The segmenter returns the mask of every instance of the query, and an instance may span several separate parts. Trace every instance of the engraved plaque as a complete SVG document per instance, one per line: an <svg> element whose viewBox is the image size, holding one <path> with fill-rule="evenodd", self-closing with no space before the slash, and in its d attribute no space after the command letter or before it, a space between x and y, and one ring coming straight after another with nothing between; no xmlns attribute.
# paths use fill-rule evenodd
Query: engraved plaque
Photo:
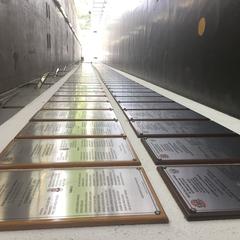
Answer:
<svg viewBox="0 0 240 240"><path fill-rule="evenodd" d="M105 97L82 97L66 96L54 96L48 101L53 102L99 102L97 101L102 102L108 102L108 99Z"/></svg>
<svg viewBox="0 0 240 240"><path fill-rule="evenodd" d="M19 139L15 140L4 150L0 156L0 168L10 169L35 168L47 168L87 166L109 166L132 165L138 165L140 164L127 140L123 138L84 138L80 139Z"/></svg>
<svg viewBox="0 0 240 240"><path fill-rule="evenodd" d="M171 102L173 101L165 97L115 97L116 100L121 103L122 102L144 102L142 103L149 102Z"/></svg>
<svg viewBox="0 0 240 240"><path fill-rule="evenodd" d="M158 136L162 137L179 136L221 136L234 135L236 134L226 128L211 121L136 121L131 123L133 126L135 131L139 137Z"/></svg>
<svg viewBox="0 0 240 240"><path fill-rule="evenodd" d="M177 103L173 102L163 102L161 103L120 103L121 108L123 108L125 110L163 110L165 109L170 110L185 109L187 108Z"/></svg>
<svg viewBox="0 0 240 240"><path fill-rule="evenodd" d="M106 95L102 92L85 92L71 91L73 92L67 91L68 92L62 91L59 91L55 92L54 96L99 96L101 97Z"/></svg>
<svg viewBox="0 0 240 240"><path fill-rule="evenodd" d="M51 169L39 170L27 170L19 171L15 170L1 171L0 186L3 190L0 196L0 230L66 227L107 225L116 224L167 222L167 217L148 180L142 169L125 167L119 168L114 168L88 168L66 169L55 170Z"/></svg>
<svg viewBox="0 0 240 240"><path fill-rule="evenodd" d="M143 142L146 148L149 152L153 159L156 164L186 164L209 163L229 163L240 162L240 138L236 137L213 137L209 138L154 138L142 139Z"/></svg>
<svg viewBox="0 0 240 240"><path fill-rule="evenodd" d="M57 110L72 109L79 110L83 110L87 109L92 110L96 109L103 110L108 110L113 108L109 102L47 102L43 107L43 109L52 110L56 109Z"/></svg>
<svg viewBox="0 0 240 240"><path fill-rule="evenodd" d="M159 94L154 92L143 92L139 93L135 92L119 92L117 93L113 93L113 96L116 97L138 97L136 98L141 97L163 97Z"/></svg>
<svg viewBox="0 0 240 240"><path fill-rule="evenodd" d="M114 111L108 110L40 110L32 119L32 120L37 121L47 121L56 120L60 121L71 120L75 121L88 120L116 120L116 115L115 117Z"/></svg>
<svg viewBox="0 0 240 240"><path fill-rule="evenodd" d="M69 138L78 137L102 137L107 136L116 137L124 135L123 131L119 122L113 121L61 121L59 122L55 121L49 122L29 122L26 126L17 136L17 138L52 138L71 137Z"/></svg>
<svg viewBox="0 0 240 240"><path fill-rule="evenodd" d="M167 167L159 170L164 179L185 215L189 220L206 219L210 219L240 217L240 189L239 185L240 175L240 165L221 165L213 166L209 165L207 166L179 166Z"/></svg>
<svg viewBox="0 0 240 240"><path fill-rule="evenodd" d="M207 118L193 111L189 110L127 110L129 111L125 111L125 113L130 120L154 120L152 121L159 120L195 120L193 119L202 120L206 120Z"/></svg>

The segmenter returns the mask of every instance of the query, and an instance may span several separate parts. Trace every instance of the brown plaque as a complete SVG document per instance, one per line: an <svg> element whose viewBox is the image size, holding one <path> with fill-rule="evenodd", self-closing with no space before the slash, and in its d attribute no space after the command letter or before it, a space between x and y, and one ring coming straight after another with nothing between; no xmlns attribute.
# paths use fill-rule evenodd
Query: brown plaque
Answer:
<svg viewBox="0 0 240 240"><path fill-rule="evenodd" d="M0 186L3 192L0 196L0 230L37 229L43 228L76 227L106 225L152 223L167 223L168 219L147 177L142 168L130 167L116 167L112 168L82 168L66 169L24 170L20 171L14 170L7 170L1 171Z"/></svg>
<svg viewBox="0 0 240 240"><path fill-rule="evenodd" d="M192 121L137 121L131 123L138 137L181 137L196 136L194 137L201 136L231 136L236 135L235 133L214 122L210 121Z"/></svg>
<svg viewBox="0 0 240 240"><path fill-rule="evenodd" d="M88 96L83 97L67 96L54 96L48 101L53 102L108 102L108 99L105 97L86 97Z"/></svg>
<svg viewBox="0 0 240 240"><path fill-rule="evenodd" d="M187 138L147 138L142 139L144 145L152 157L155 163L164 165L177 164L199 164L203 163L208 164L236 163L240 163L240 137L211 137L191 138Z"/></svg>
<svg viewBox="0 0 240 240"><path fill-rule="evenodd" d="M0 169L19 169L28 168L32 169L37 168L52 168L69 167L92 166L116 166L137 165L141 165L127 140L124 138L82 138L80 139L17 139L11 142L0 155Z"/></svg>
<svg viewBox="0 0 240 240"><path fill-rule="evenodd" d="M92 110L111 110L112 108L111 104L108 102L47 102L43 107L43 109L50 110L71 110L69 109L76 110L83 110L87 109Z"/></svg>
<svg viewBox="0 0 240 240"><path fill-rule="evenodd" d="M158 169L165 182L188 220L204 220L217 219L240 218L240 191L239 187L240 165L203 165L199 166L179 166L159 167Z"/></svg>
<svg viewBox="0 0 240 240"><path fill-rule="evenodd" d="M142 120L142 121L146 120L150 121L163 120L207 120L207 118L193 111L189 110L127 110L129 111L125 111L126 116L131 120L136 121Z"/></svg>
<svg viewBox="0 0 240 240"><path fill-rule="evenodd" d="M46 122L29 122L26 126L17 136L17 138L70 138L91 137L119 137L124 136L123 130L119 122L115 121L50 121Z"/></svg>
<svg viewBox="0 0 240 240"><path fill-rule="evenodd" d="M117 120L115 113L111 110L41 110L30 120L33 121L67 121L65 120L72 121L89 121L93 120L102 121L108 121Z"/></svg>

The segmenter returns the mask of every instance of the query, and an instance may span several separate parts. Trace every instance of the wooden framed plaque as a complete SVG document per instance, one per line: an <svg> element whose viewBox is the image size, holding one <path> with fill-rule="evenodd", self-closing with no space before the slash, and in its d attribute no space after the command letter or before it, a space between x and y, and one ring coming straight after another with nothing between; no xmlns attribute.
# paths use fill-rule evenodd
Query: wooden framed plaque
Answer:
<svg viewBox="0 0 240 240"><path fill-rule="evenodd" d="M93 120L102 121L110 121L117 120L116 116L113 110L41 110L30 120L33 121L67 121L95 121Z"/></svg>
<svg viewBox="0 0 240 240"><path fill-rule="evenodd" d="M43 107L43 109L50 110L87 110L85 109L92 110L112 110L112 107L110 103L108 102L47 102Z"/></svg>
<svg viewBox="0 0 240 240"><path fill-rule="evenodd" d="M182 105L179 104L174 102L163 102L151 103L148 102L144 103L121 103L119 104L122 109L127 110L186 110L187 108Z"/></svg>
<svg viewBox="0 0 240 240"><path fill-rule="evenodd" d="M214 122L210 121L192 121L140 121L130 122L138 137L184 137L193 136L197 137L202 136L232 136L236 135L235 133Z"/></svg>
<svg viewBox="0 0 240 240"><path fill-rule="evenodd" d="M82 97L78 96L80 97L70 96L54 96L52 97L51 97L49 101L52 102L108 102L108 101L107 97Z"/></svg>
<svg viewBox="0 0 240 240"><path fill-rule="evenodd" d="M123 224L158 223L167 223L168 219L153 189L142 168L130 167L116 167L112 168L90 168L26 170L19 171L15 170L1 170L0 186L3 191L0 197L0 230L38 229L45 228L76 227Z"/></svg>
<svg viewBox="0 0 240 240"><path fill-rule="evenodd" d="M66 91L68 92L64 91L58 91L56 92L55 92L54 96L78 96L82 97L82 96L86 97L84 96L102 97L107 96L102 92L85 92L71 91L73 92Z"/></svg>
<svg viewBox="0 0 240 240"><path fill-rule="evenodd" d="M119 122L115 121L51 121L39 122L29 122L17 136L16 138L70 138L93 137L120 137L124 136L123 130Z"/></svg>
<svg viewBox="0 0 240 240"><path fill-rule="evenodd" d="M179 164L219 164L240 163L240 137L211 137L191 138L143 138L142 141L144 145L153 159L156 164L164 165Z"/></svg>
<svg viewBox="0 0 240 240"><path fill-rule="evenodd" d="M116 101L120 102L118 103L129 102L142 102L144 103L149 102L173 102L172 100L165 97L147 97L141 96L143 97L115 97Z"/></svg>
<svg viewBox="0 0 240 240"><path fill-rule="evenodd" d="M240 165L206 165L204 166L179 166L159 167L158 169L161 175L175 199L182 210L185 216L189 220L204 220L217 219L240 218L240 191L239 187Z"/></svg>
<svg viewBox="0 0 240 240"><path fill-rule="evenodd" d="M129 111L124 111L124 112L129 120L137 121L141 120L142 121L146 120L150 121L163 120L207 120L207 118L193 111L189 110L127 110Z"/></svg>
<svg viewBox="0 0 240 240"><path fill-rule="evenodd" d="M107 166L117 166L140 165L140 163L128 141L124 138L83 138L79 139L16 139L11 142L0 155L0 169L24 169L47 168L74 167Z"/></svg>

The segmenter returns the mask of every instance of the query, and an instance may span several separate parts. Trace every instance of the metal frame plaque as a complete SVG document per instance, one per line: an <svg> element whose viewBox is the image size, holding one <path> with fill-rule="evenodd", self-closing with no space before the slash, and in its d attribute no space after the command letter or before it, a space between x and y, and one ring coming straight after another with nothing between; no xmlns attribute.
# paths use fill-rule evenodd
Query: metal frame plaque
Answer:
<svg viewBox="0 0 240 240"><path fill-rule="evenodd" d="M51 169L39 170L27 170L19 171L15 170L1 171L0 187L4 190L0 196L1 205L0 208L0 230L32 229L64 227L75 227L104 225L125 224L148 223L167 223L168 219L143 169L139 168L116 167L114 168L86 168L64 169L55 170Z"/></svg>
<svg viewBox="0 0 240 240"><path fill-rule="evenodd" d="M0 155L0 169L20 169L27 168L31 169L38 168L52 168L89 166L115 166L140 165L140 164L132 148L127 140L123 138L83 138L79 139L17 139L11 142Z"/></svg>
<svg viewBox="0 0 240 240"><path fill-rule="evenodd" d="M160 173L179 206L188 220L202 220L217 219L236 218L240 218L240 191L239 187L240 169L240 165L208 165L204 166L177 166L158 168Z"/></svg>
<svg viewBox="0 0 240 240"><path fill-rule="evenodd" d="M50 110L87 110L85 109L94 110L111 110L112 108L111 104L108 102L47 102L43 107L43 109Z"/></svg>
<svg viewBox="0 0 240 240"><path fill-rule="evenodd" d="M240 137L215 137L207 138L201 137L203 138L151 138L141 139L144 145L156 164L163 164L167 165L174 164L199 164L203 163L207 164L240 163Z"/></svg>
<svg viewBox="0 0 240 240"><path fill-rule="evenodd" d="M201 136L232 136L236 135L235 133L214 122L210 121L198 121L194 120L194 121L188 120L190 121L138 121L130 122L138 137L157 137L155 136L164 137L181 137L196 136L194 137Z"/></svg>
<svg viewBox="0 0 240 240"><path fill-rule="evenodd" d="M118 103L129 102L133 102L131 103L138 102L144 102L142 103L149 102L174 102L170 99L165 97L159 97L155 96L157 97L115 97L116 101L120 102Z"/></svg>
<svg viewBox="0 0 240 240"><path fill-rule="evenodd" d="M49 102L108 102L108 101L107 97L82 97L66 96L54 96L50 98Z"/></svg>
<svg viewBox="0 0 240 240"><path fill-rule="evenodd" d="M68 138L91 137L120 137L124 136L123 130L119 122L115 121L50 121L46 122L29 122L19 133L16 138Z"/></svg>
<svg viewBox="0 0 240 240"><path fill-rule="evenodd" d="M180 109L185 110L188 109L182 105L179 104L174 102L162 102L160 103L121 103L119 104L122 109L127 110L182 110Z"/></svg>
<svg viewBox="0 0 240 240"><path fill-rule="evenodd" d="M36 114L35 114L31 121L67 121L65 120L72 121L92 121L96 120L99 121L108 121L117 120L116 116L113 110L41 110Z"/></svg>
<svg viewBox="0 0 240 240"><path fill-rule="evenodd" d="M129 111L124 111L124 112L129 120L139 121L140 120L144 121L145 120L151 121L162 120L207 120L207 118L193 111L189 110L127 110Z"/></svg>

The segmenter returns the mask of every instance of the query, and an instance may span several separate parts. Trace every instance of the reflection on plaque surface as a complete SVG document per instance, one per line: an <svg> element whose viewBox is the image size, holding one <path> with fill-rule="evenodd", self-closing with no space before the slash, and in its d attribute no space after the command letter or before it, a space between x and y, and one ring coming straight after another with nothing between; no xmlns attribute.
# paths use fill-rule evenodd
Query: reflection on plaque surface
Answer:
<svg viewBox="0 0 240 240"><path fill-rule="evenodd" d="M212 137L210 138L154 138L142 139L143 142L156 164L175 164L192 163L190 164L199 163L221 163L240 162L240 138L236 137Z"/></svg>
<svg viewBox="0 0 240 240"><path fill-rule="evenodd" d="M227 218L236 217L240 217L240 189L239 185L240 177L240 165L210 165L206 166L178 166L159 168L161 174L175 198L188 220Z"/></svg>
<svg viewBox="0 0 240 240"><path fill-rule="evenodd" d="M113 108L109 102L47 102L43 107L43 109L47 109L52 110L57 109L55 110L68 109L72 109L81 110L90 109L108 110Z"/></svg>
<svg viewBox="0 0 240 240"><path fill-rule="evenodd" d="M167 217L164 212L159 201L156 197L149 182L141 169L124 167L120 168L82 168L54 170L50 169L42 170L6 171L1 171L0 186L1 192L0 199L1 203L0 208L0 224L1 230L13 229L36 228L44 228L103 225L120 224L162 222L167 222Z"/></svg>
<svg viewBox="0 0 240 240"><path fill-rule="evenodd" d="M58 121L71 120L116 120L116 117L114 111L108 110L40 110L32 119L32 120L43 121L60 120Z"/></svg>
<svg viewBox="0 0 240 240"><path fill-rule="evenodd" d="M48 101L53 102L82 102L80 101L87 102L99 102L97 101L104 102L108 102L108 99L105 97L82 97L66 96L54 96Z"/></svg>
<svg viewBox="0 0 240 240"><path fill-rule="evenodd" d="M116 136L120 136L124 135L123 131L119 122L113 121L59 121L61 122L53 121L49 121L47 122L29 122L26 126L17 136L17 138L47 138L52 137L50 138L69 137L93 137L110 136L114 137Z"/></svg>
<svg viewBox="0 0 240 240"><path fill-rule="evenodd" d="M14 168L18 169L23 168L42 168L51 167L94 166L109 165L107 166L122 165L139 165L139 162L127 140L123 138L83 138L79 139L17 139L10 143L0 156L0 168Z"/></svg>
<svg viewBox="0 0 240 240"><path fill-rule="evenodd" d="M162 110L166 109L170 110L181 109L185 109L187 108L177 103L173 102L160 102L158 103L120 103L120 105L123 109L130 110Z"/></svg>
<svg viewBox="0 0 240 240"><path fill-rule="evenodd" d="M135 131L138 135L142 137L147 136L160 136L164 137L173 136L213 136L217 135L221 136L230 135L236 135L231 131L218 124L211 121L198 121L194 120L196 121L139 121L131 122L132 125Z"/></svg>
<svg viewBox="0 0 240 240"><path fill-rule="evenodd" d="M189 110L143 110L127 110L129 111L125 111L125 113L129 119L136 120L185 120L192 119L205 120L207 119L203 116L193 111Z"/></svg>
<svg viewBox="0 0 240 240"><path fill-rule="evenodd" d="M142 103L149 102L171 102L173 101L165 97L115 97L115 99L119 102L144 102Z"/></svg>
<svg viewBox="0 0 240 240"><path fill-rule="evenodd" d="M104 96L106 95L102 92L85 92L71 91L73 92L67 91L68 92L64 91L58 91L56 92L55 92L54 96L81 96L79 97L84 96Z"/></svg>

